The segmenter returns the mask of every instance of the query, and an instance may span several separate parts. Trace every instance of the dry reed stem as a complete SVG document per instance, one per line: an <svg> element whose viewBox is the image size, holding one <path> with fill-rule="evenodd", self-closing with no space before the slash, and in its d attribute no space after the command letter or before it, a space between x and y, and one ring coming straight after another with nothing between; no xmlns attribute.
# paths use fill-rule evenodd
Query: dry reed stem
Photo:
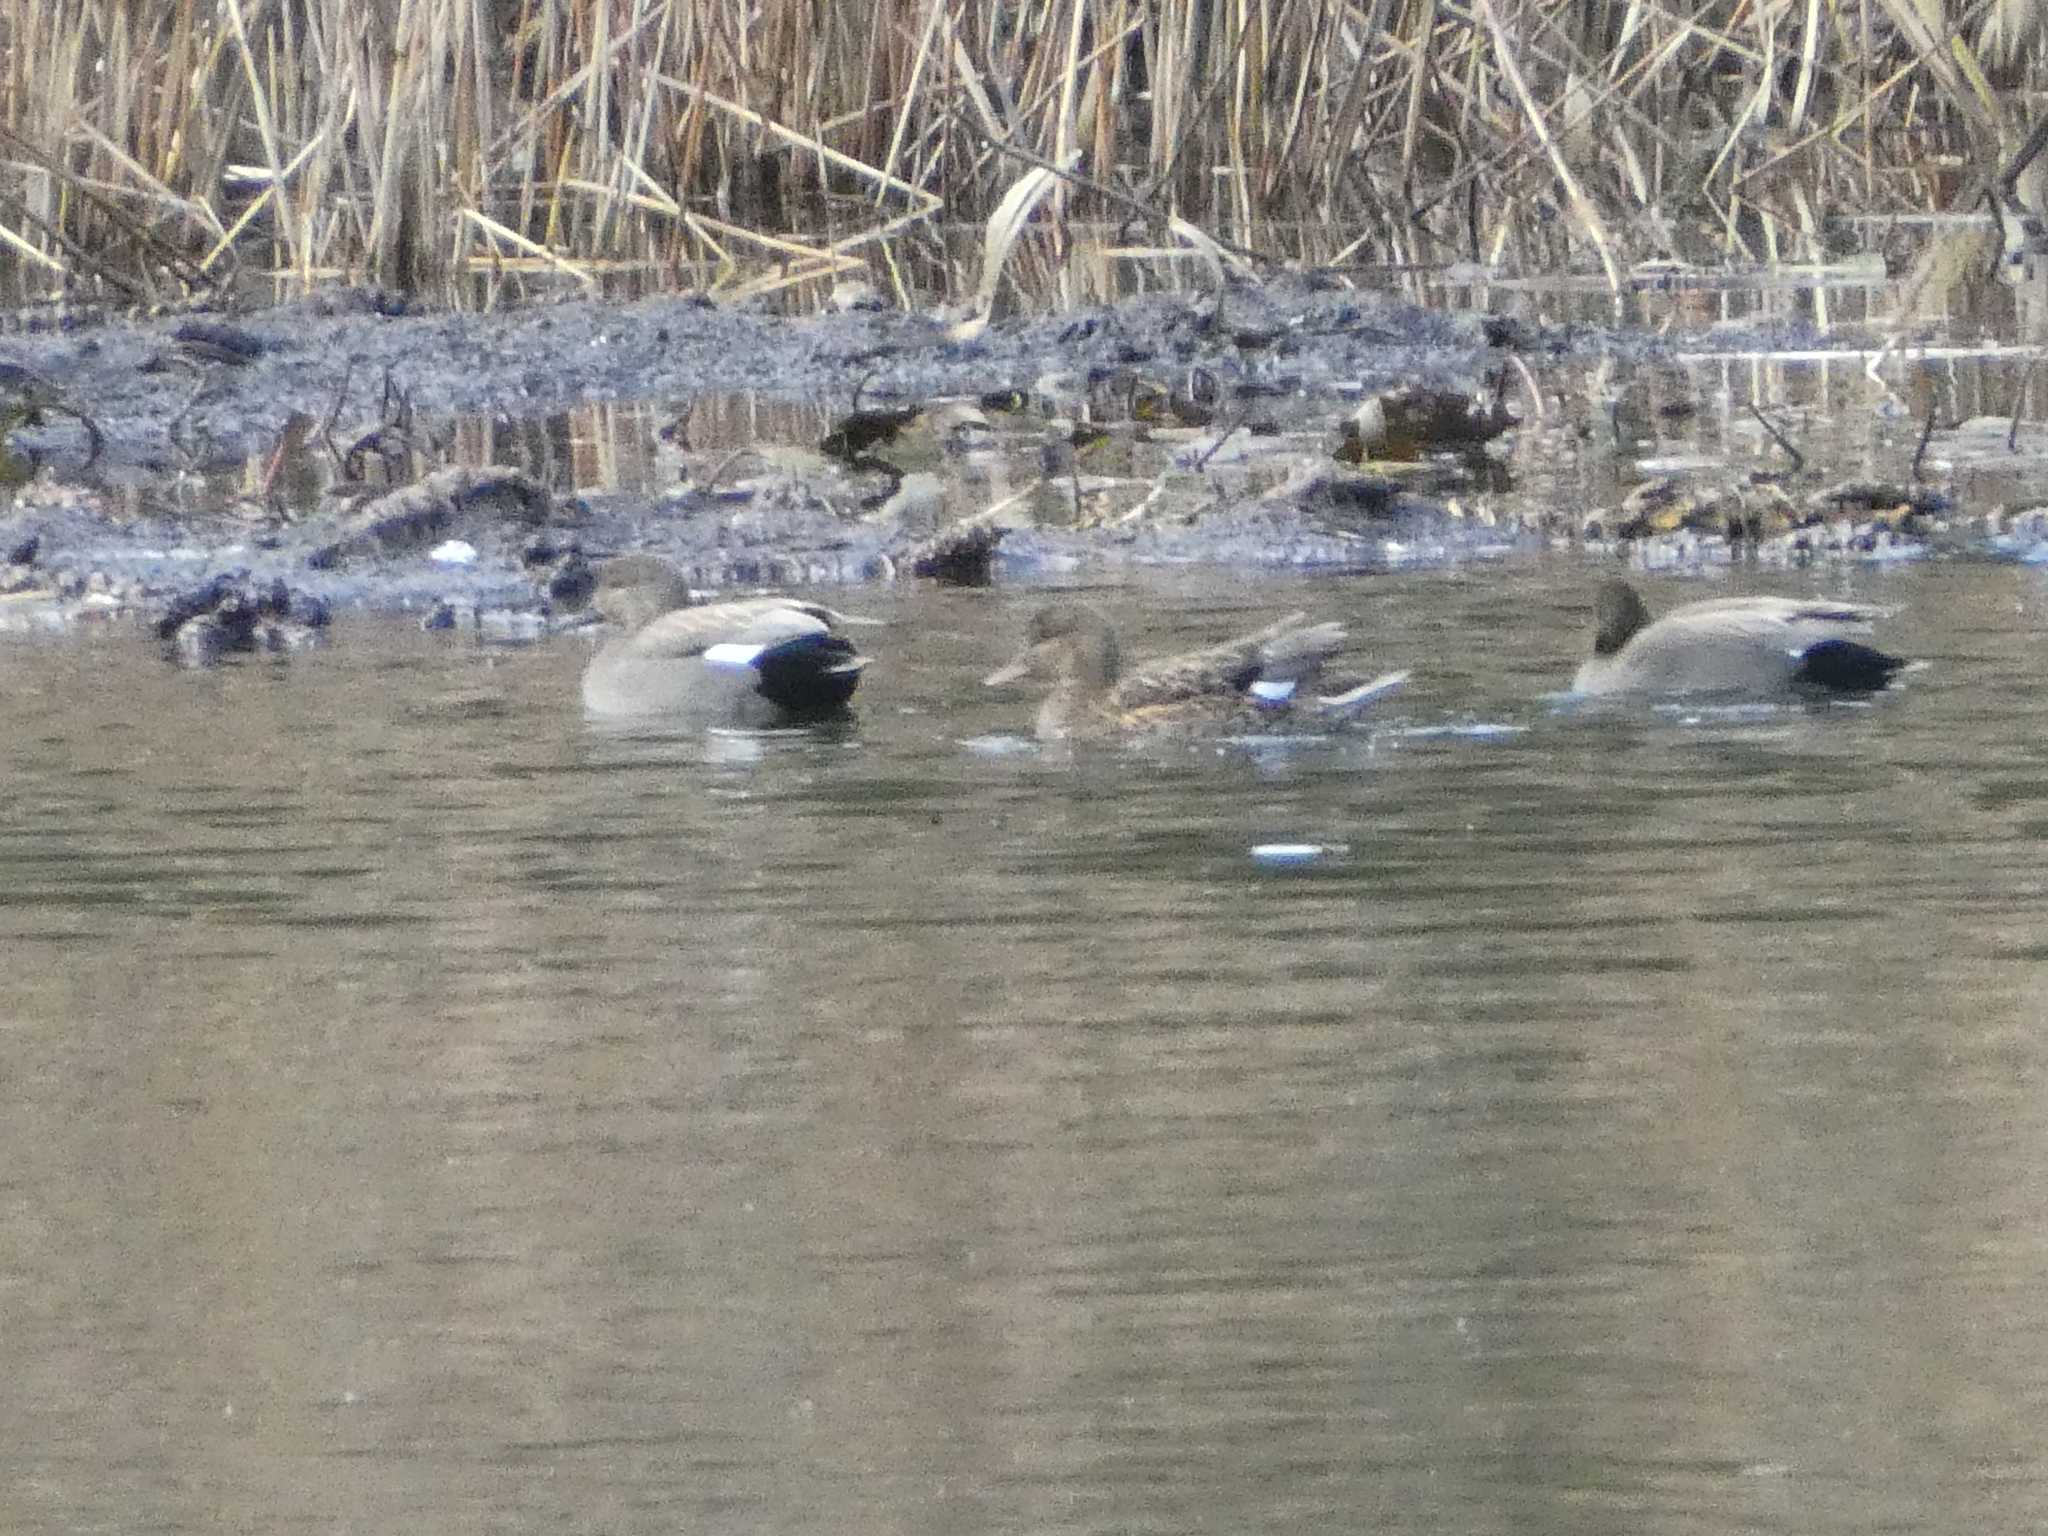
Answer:
<svg viewBox="0 0 2048 1536"><path fill-rule="evenodd" d="M1023 229L1036 209L1061 183L1061 167L1035 167L1018 178L990 216L985 231L982 270L974 295L975 311L985 319L992 311L1002 271Z"/></svg>
<svg viewBox="0 0 2048 1536"><path fill-rule="evenodd" d="M460 215L494 238L528 253L531 257L576 280L589 292L595 293L598 288L596 277L580 264L566 259L474 209L462 209Z"/></svg>
<svg viewBox="0 0 2048 1536"><path fill-rule="evenodd" d="M0 241L28 261L60 277L69 275L69 270L64 263L47 253L4 223L0 221Z"/></svg>
<svg viewBox="0 0 2048 1536"><path fill-rule="evenodd" d="M935 210L943 201L934 194L903 181L879 169L833 149L815 138L771 120L737 103L673 77L659 74L652 77L660 84L793 146L814 152L825 161Z"/></svg>
<svg viewBox="0 0 2048 1536"><path fill-rule="evenodd" d="M1622 283L1606 232L1596 210L1567 163L1521 73L1512 44L1488 0L1475 0L1476 9L1494 38L1496 64L1551 159L1555 175L1600 258L1611 291L1619 292Z"/></svg>
<svg viewBox="0 0 2048 1536"><path fill-rule="evenodd" d="M202 273L211 270L216 261L230 252L243 231L265 208L278 201L294 175L307 163L321 146L324 134L317 134L287 164L276 172L263 191L228 229L221 231L215 244L199 262L198 268ZM295 258L292 264L296 266L304 264L302 258Z"/></svg>
<svg viewBox="0 0 2048 1536"><path fill-rule="evenodd" d="M0 123L32 147L0 166L15 248L38 269L153 288L152 269L194 282L263 250L300 275L343 264L401 283L461 266L487 234L466 209L567 260L676 260L703 239L682 214L706 210L771 232L795 221L785 200L858 186L867 201L969 219L994 212L1011 178L1000 160L1016 150L1061 165L1077 152L1096 174L1051 192L1085 218L1121 197L1249 244L1277 219L1339 224L1382 259L1428 259L1447 247L1545 261L1544 232L1506 217L1535 156L1610 265L1608 207L1653 205L1671 216L1743 203L1787 210L1942 197L1903 134L1934 131L1942 147L1980 160L2010 147L2012 103L2043 82L2040 30L1979 0L1519 0L1513 16L1496 0L883 0L858 9L765 0L237 0L150 6L135 0L0 0ZM232 162L261 167L255 209L228 174ZM176 215L156 234L137 221L138 205ZM1971 39L2009 75L1991 84ZM871 245L896 218L850 237ZM1768 139L1734 130L1767 119Z"/></svg>
<svg viewBox="0 0 2048 1536"><path fill-rule="evenodd" d="M145 189L151 199L210 228L217 234L224 232L213 210L203 202L179 195L126 151L92 124L81 122L76 125L76 131L96 147ZM90 183L111 195L131 195L127 188L95 181Z"/></svg>

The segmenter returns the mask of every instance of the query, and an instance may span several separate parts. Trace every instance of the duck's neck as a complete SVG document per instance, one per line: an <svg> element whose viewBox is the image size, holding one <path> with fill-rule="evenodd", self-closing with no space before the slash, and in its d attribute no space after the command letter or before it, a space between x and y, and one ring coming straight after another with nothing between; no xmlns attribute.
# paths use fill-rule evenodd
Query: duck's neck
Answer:
<svg viewBox="0 0 2048 1536"><path fill-rule="evenodd" d="M1618 653L1630 639L1650 622L1649 612L1637 593L1624 582L1610 581L1601 588L1596 605L1596 630L1593 648L1595 656L1606 657Z"/></svg>
<svg viewBox="0 0 2048 1536"><path fill-rule="evenodd" d="M1106 625L1078 634L1063 656L1053 687L1042 705L1037 719L1037 734L1048 739L1068 736L1088 715L1106 710L1120 674L1120 655L1114 633Z"/></svg>
<svg viewBox="0 0 2048 1536"><path fill-rule="evenodd" d="M687 605L689 600L688 586L679 581L653 581L625 586L601 588L594 604L604 617L634 632L661 615Z"/></svg>
<svg viewBox="0 0 2048 1536"><path fill-rule="evenodd" d="M1067 652L1060 685L1073 689L1079 697L1086 699L1104 696L1114 689L1120 677L1120 648L1115 634L1105 621L1079 632Z"/></svg>
<svg viewBox="0 0 2048 1536"><path fill-rule="evenodd" d="M1059 685L1051 692L1042 703L1035 722L1035 734L1042 740L1059 740L1072 735L1076 718L1088 702L1063 685Z"/></svg>

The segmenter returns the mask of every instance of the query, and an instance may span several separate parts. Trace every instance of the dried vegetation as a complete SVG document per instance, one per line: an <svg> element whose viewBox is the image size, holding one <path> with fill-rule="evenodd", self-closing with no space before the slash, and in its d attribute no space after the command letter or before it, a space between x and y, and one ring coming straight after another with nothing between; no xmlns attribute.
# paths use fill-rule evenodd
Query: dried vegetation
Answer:
<svg viewBox="0 0 2048 1536"><path fill-rule="evenodd" d="M1211 237L1233 249L1280 253L1319 231L1318 260L1619 270L1644 258L1815 260L1828 212L1942 209L2030 179L2020 107L2043 50L2034 0L1107 0L276 0L0 0L0 240L39 283L157 301L258 271L306 282L342 274L405 287L460 274L559 270L589 284L625 264L732 292L831 280L856 264L899 283L901 253L943 221L986 220L1033 170L1070 166L1037 214L1123 223L1140 246Z"/></svg>

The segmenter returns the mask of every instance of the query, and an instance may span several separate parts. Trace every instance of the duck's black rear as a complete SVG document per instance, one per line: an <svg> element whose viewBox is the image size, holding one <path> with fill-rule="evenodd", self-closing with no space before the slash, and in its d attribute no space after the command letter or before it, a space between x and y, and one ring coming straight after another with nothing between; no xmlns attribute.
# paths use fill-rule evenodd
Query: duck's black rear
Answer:
<svg viewBox="0 0 2048 1536"><path fill-rule="evenodd" d="M1833 693L1868 693L1882 690L1905 664L1903 659L1859 642L1843 639L1829 639L1817 643L1803 653L1795 678L1800 685Z"/></svg>
<svg viewBox="0 0 2048 1536"><path fill-rule="evenodd" d="M754 662L759 678L755 691L794 719L809 719L830 716L843 710L856 690L864 661L847 638L833 634L799 636L770 648Z"/></svg>

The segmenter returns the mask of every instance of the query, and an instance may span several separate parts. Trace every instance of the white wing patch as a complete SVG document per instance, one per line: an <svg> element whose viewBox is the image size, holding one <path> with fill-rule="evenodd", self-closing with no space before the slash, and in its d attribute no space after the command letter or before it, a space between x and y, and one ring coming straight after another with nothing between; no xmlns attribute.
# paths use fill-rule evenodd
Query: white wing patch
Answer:
<svg viewBox="0 0 2048 1536"><path fill-rule="evenodd" d="M752 667L767 649L767 645L724 642L711 645L702 652L702 659L708 665L740 670Z"/></svg>

